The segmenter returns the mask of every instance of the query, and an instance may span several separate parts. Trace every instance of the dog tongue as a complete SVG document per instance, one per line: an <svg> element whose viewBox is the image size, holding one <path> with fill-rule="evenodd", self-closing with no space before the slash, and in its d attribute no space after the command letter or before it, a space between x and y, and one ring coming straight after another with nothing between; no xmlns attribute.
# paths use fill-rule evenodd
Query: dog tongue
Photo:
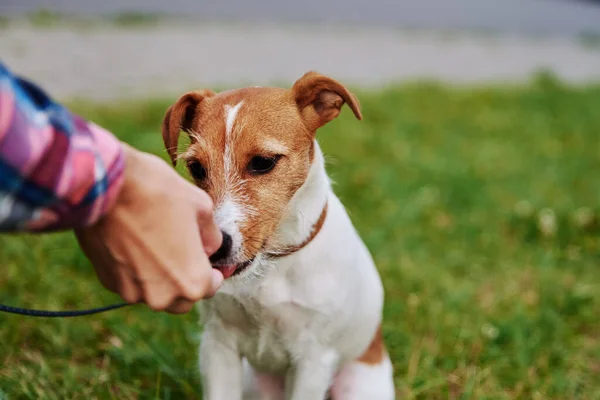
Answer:
<svg viewBox="0 0 600 400"><path fill-rule="evenodd" d="M214 267L217 269L222 273L225 279L226 279L232 276L236 270L237 266L238 265L232 264L234 265L221 265Z"/></svg>

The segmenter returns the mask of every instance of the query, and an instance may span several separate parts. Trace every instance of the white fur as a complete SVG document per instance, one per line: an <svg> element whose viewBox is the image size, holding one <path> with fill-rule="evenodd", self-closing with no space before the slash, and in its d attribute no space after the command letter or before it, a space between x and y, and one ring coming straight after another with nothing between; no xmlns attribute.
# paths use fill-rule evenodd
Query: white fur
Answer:
<svg viewBox="0 0 600 400"><path fill-rule="evenodd" d="M339 381L347 388L349 380L355 392L333 400L361 399L376 400L390 400L394 398L391 364L387 355L379 366L367 366L355 361L368 347L381 321L383 302L383 288L371 256L353 226L342 204L332 190L325 171L322 153L316 144L315 158L306 181L293 197L275 235L275 241L278 245L299 243L307 237L327 201L328 213L321 230L311 243L296 253L270 262L261 256L243 273L226 281L215 297L200 303L205 327L201 348L200 363L206 400L240 399L242 390L247 398L305 400L322 400L333 383ZM269 384L270 390L261 390L263 379L285 383L285 393L272 393L276 384ZM244 358L251 367L242 368ZM369 397L360 397L367 392Z"/></svg>
<svg viewBox="0 0 600 400"><path fill-rule="evenodd" d="M226 137L228 138L232 135L233 125L234 123L238 112L244 101L240 101L239 103L232 107L233 106L227 105L225 106L226 118Z"/></svg>
<svg viewBox="0 0 600 400"><path fill-rule="evenodd" d="M393 372L391 360L387 356L382 363L375 365L369 365L357 362L352 362L346 365L340 372L336 378L332 390L332 395L334 400L354 400L377 399L393 399L395 395L395 389L393 385ZM377 382L384 384L373 384Z"/></svg>
<svg viewBox="0 0 600 400"><path fill-rule="evenodd" d="M242 247L242 236L238 225L246 220L245 210L240 206L241 200L237 189L244 183L237 175L234 166L234 155L231 149L234 138L234 126L237 115L244 101L242 101L233 106L229 105L225 105L226 138L224 155L223 160L224 165L225 195L217 205L215 211L215 221L220 229L224 232L228 233L232 238L232 251L231 258L236 262Z"/></svg>
<svg viewBox="0 0 600 400"><path fill-rule="evenodd" d="M220 230L230 235L232 239L232 245L231 256L234 260L238 256L243 243L242 244L243 239L239 227L240 223L245 221L246 217L240 204L233 199L229 193L228 193L215 209L214 218L216 223Z"/></svg>
<svg viewBox="0 0 600 400"><path fill-rule="evenodd" d="M234 179L235 169L233 168L234 164L234 158L233 153L231 150L233 140L234 132L233 128L238 112L244 102L242 101L232 107L233 106L228 105L225 106L226 126L226 136L224 160L224 164L225 178L227 186L230 187Z"/></svg>

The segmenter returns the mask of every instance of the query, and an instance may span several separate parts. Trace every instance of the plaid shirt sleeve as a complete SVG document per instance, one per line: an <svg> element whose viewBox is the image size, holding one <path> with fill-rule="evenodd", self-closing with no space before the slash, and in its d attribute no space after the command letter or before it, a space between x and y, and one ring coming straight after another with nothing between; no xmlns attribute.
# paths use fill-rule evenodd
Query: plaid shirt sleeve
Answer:
<svg viewBox="0 0 600 400"><path fill-rule="evenodd" d="M23 231L52 231L89 225L98 220L113 204L123 179L124 161L123 151L119 141L108 131L71 113L64 107L56 103L35 85L14 75L0 62L0 231L8 232Z"/></svg>

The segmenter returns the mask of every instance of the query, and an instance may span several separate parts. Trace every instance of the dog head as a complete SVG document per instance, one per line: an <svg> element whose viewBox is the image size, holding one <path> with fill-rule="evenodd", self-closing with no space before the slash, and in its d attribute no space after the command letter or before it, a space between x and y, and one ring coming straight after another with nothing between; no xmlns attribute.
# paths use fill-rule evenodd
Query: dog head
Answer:
<svg viewBox="0 0 600 400"><path fill-rule="evenodd" d="M215 205L215 219L223 234L223 246L210 258L214 266L222 271L226 278L247 269L258 255L268 247L269 241L285 212L286 207L296 192L305 182L315 155L314 137L317 129L337 117L344 103L348 104L358 119L362 119L358 101L340 82L314 72L309 72L295 82L291 89L252 87L216 93L210 90L203 90L186 93L167 110L162 127L164 144L174 165L179 158L184 161L195 183L210 195ZM186 151L177 155L178 139L181 129L190 137L190 144Z"/></svg>

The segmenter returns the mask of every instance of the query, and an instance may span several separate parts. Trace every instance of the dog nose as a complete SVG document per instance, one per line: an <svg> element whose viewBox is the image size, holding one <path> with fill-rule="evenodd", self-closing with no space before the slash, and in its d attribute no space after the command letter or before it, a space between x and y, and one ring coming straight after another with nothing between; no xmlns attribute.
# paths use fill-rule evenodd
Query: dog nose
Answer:
<svg viewBox="0 0 600 400"><path fill-rule="evenodd" d="M232 239L230 235L222 231L222 243L219 249L210 257L210 262L214 263L227 258L230 254L232 246Z"/></svg>

